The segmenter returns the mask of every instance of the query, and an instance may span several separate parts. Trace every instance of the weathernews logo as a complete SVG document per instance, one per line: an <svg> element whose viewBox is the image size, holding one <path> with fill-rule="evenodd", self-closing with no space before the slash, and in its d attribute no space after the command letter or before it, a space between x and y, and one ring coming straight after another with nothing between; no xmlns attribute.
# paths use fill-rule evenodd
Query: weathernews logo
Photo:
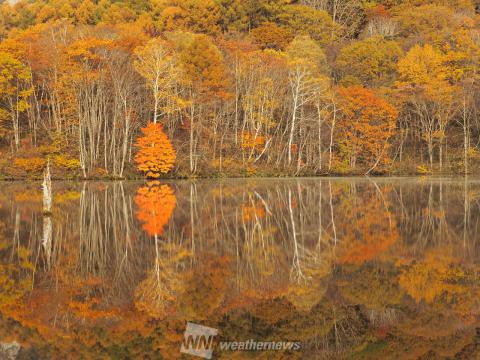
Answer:
<svg viewBox="0 0 480 360"><path fill-rule="evenodd" d="M180 352L208 359L212 359L213 351L216 346L215 337L218 333L218 329L204 326L189 322L188 321L184 335L184 339L181 345ZM300 350L301 346L300 342L277 342L273 341L267 342L259 341L257 342L252 339L247 341L233 342L220 342L218 343L220 350L227 351L263 351Z"/></svg>
<svg viewBox="0 0 480 360"><path fill-rule="evenodd" d="M200 325L188 322L186 328L184 335L184 340L182 343L180 351L191 355L202 357L207 359L211 359L213 352L214 345L213 341L219 330L216 329Z"/></svg>

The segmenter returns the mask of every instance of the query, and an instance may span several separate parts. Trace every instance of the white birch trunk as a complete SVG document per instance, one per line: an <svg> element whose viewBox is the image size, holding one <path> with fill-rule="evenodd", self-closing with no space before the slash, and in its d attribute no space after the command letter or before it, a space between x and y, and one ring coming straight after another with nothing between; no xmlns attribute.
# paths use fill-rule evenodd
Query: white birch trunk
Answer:
<svg viewBox="0 0 480 360"><path fill-rule="evenodd" d="M50 169L49 162L48 160L47 165L47 166L44 172L44 178L42 186L43 188L43 209L44 213L51 213L52 201L52 187Z"/></svg>

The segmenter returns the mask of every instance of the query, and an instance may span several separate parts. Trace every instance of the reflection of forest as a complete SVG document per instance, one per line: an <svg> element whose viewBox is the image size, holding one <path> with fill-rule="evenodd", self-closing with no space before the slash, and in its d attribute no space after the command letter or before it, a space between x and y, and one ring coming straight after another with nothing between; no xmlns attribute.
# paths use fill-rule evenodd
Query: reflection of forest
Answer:
<svg viewBox="0 0 480 360"><path fill-rule="evenodd" d="M21 343L20 356L47 358L134 358L142 356L177 358L186 320L219 328L222 340L301 340L301 352L269 354L269 358L337 358L351 355L367 358L441 356L472 358L480 355L479 316L478 250L480 197L480 183L442 180L302 180L237 180L212 184L208 181L140 184L118 182L114 183L54 184L53 217L43 218L40 187L35 184L8 184L0 187L0 343ZM217 353L218 357L232 358L232 354Z"/></svg>

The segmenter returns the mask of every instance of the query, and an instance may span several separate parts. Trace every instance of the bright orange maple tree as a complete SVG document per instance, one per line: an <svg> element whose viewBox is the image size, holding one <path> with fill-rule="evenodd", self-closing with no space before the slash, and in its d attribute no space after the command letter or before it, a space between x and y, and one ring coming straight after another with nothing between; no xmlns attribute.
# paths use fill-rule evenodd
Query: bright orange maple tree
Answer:
<svg viewBox="0 0 480 360"><path fill-rule="evenodd" d="M135 161L139 170L145 173L148 178L158 178L163 173L168 173L174 166L176 158L176 152L173 146L167 136L164 132L161 125L157 123L149 123L146 127L141 129L143 136L139 137L135 146L139 148L139 150L135 157Z"/></svg>

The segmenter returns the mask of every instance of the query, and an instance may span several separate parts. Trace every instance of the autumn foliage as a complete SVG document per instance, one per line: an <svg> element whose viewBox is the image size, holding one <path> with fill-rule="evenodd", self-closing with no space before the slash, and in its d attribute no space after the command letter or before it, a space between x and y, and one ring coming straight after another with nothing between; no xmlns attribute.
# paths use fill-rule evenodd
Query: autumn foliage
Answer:
<svg viewBox="0 0 480 360"><path fill-rule="evenodd" d="M246 132L242 134L242 147L246 149L253 149L260 150L260 151L264 148L265 144L265 137L261 136L256 137L250 133Z"/></svg>
<svg viewBox="0 0 480 360"><path fill-rule="evenodd" d="M138 170L142 171L149 178L158 178L162 174L168 173L174 166L176 157L176 152L166 134L164 133L160 124L151 123L141 130L144 136L138 137L136 145L139 149L139 150L135 158Z"/></svg>
<svg viewBox="0 0 480 360"><path fill-rule="evenodd" d="M15 158L53 158L59 156L80 162L69 167L51 163L54 175L66 171L68 177L133 177L131 162L137 136L148 137L160 132L147 122L162 122L178 155L176 159L172 151L158 155L151 138L136 157L138 169L148 177L156 178L171 170L175 161L175 176L305 175L385 173L394 174L479 172L480 125L478 121L480 44L478 38L480 19L477 0L430 1L288 0L155 0L121 1L28 0L0 1L0 152L12 158L0 163L0 175L16 177L36 176L34 171L15 171ZM62 144L53 154L44 150L57 142Z"/></svg>
<svg viewBox="0 0 480 360"><path fill-rule="evenodd" d="M376 194L372 192L365 196L364 200L358 203L354 201L351 194L341 196L342 201L339 205L339 210L348 221L348 223L341 223L339 226L342 232L342 241L343 245L339 250L337 262L343 264L353 264L360 265L371 260L379 257L386 252L399 240L399 235L397 225L391 213L388 209L389 204L384 201L389 195L388 190L385 189Z"/></svg>
<svg viewBox="0 0 480 360"><path fill-rule="evenodd" d="M371 90L358 86L344 88L340 88L339 93L341 101L342 118L339 124L340 135L340 148L345 158L353 169L359 163L369 167L373 167L382 164L388 163L389 159L387 150L389 147L389 140L393 135L395 127L397 115L395 108L386 101L379 97Z"/></svg>
<svg viewBox="0 0 480 360"><path fill-rule="evenodd" d="M149 184L138 189L135 199L135 203L138 208L136 215L138 219L143 223L143 229L151 236L160 235L164 232L164 227L168 222L176 206L176 198L173 189L167 185L161 185L155 182Z"/></svg>

